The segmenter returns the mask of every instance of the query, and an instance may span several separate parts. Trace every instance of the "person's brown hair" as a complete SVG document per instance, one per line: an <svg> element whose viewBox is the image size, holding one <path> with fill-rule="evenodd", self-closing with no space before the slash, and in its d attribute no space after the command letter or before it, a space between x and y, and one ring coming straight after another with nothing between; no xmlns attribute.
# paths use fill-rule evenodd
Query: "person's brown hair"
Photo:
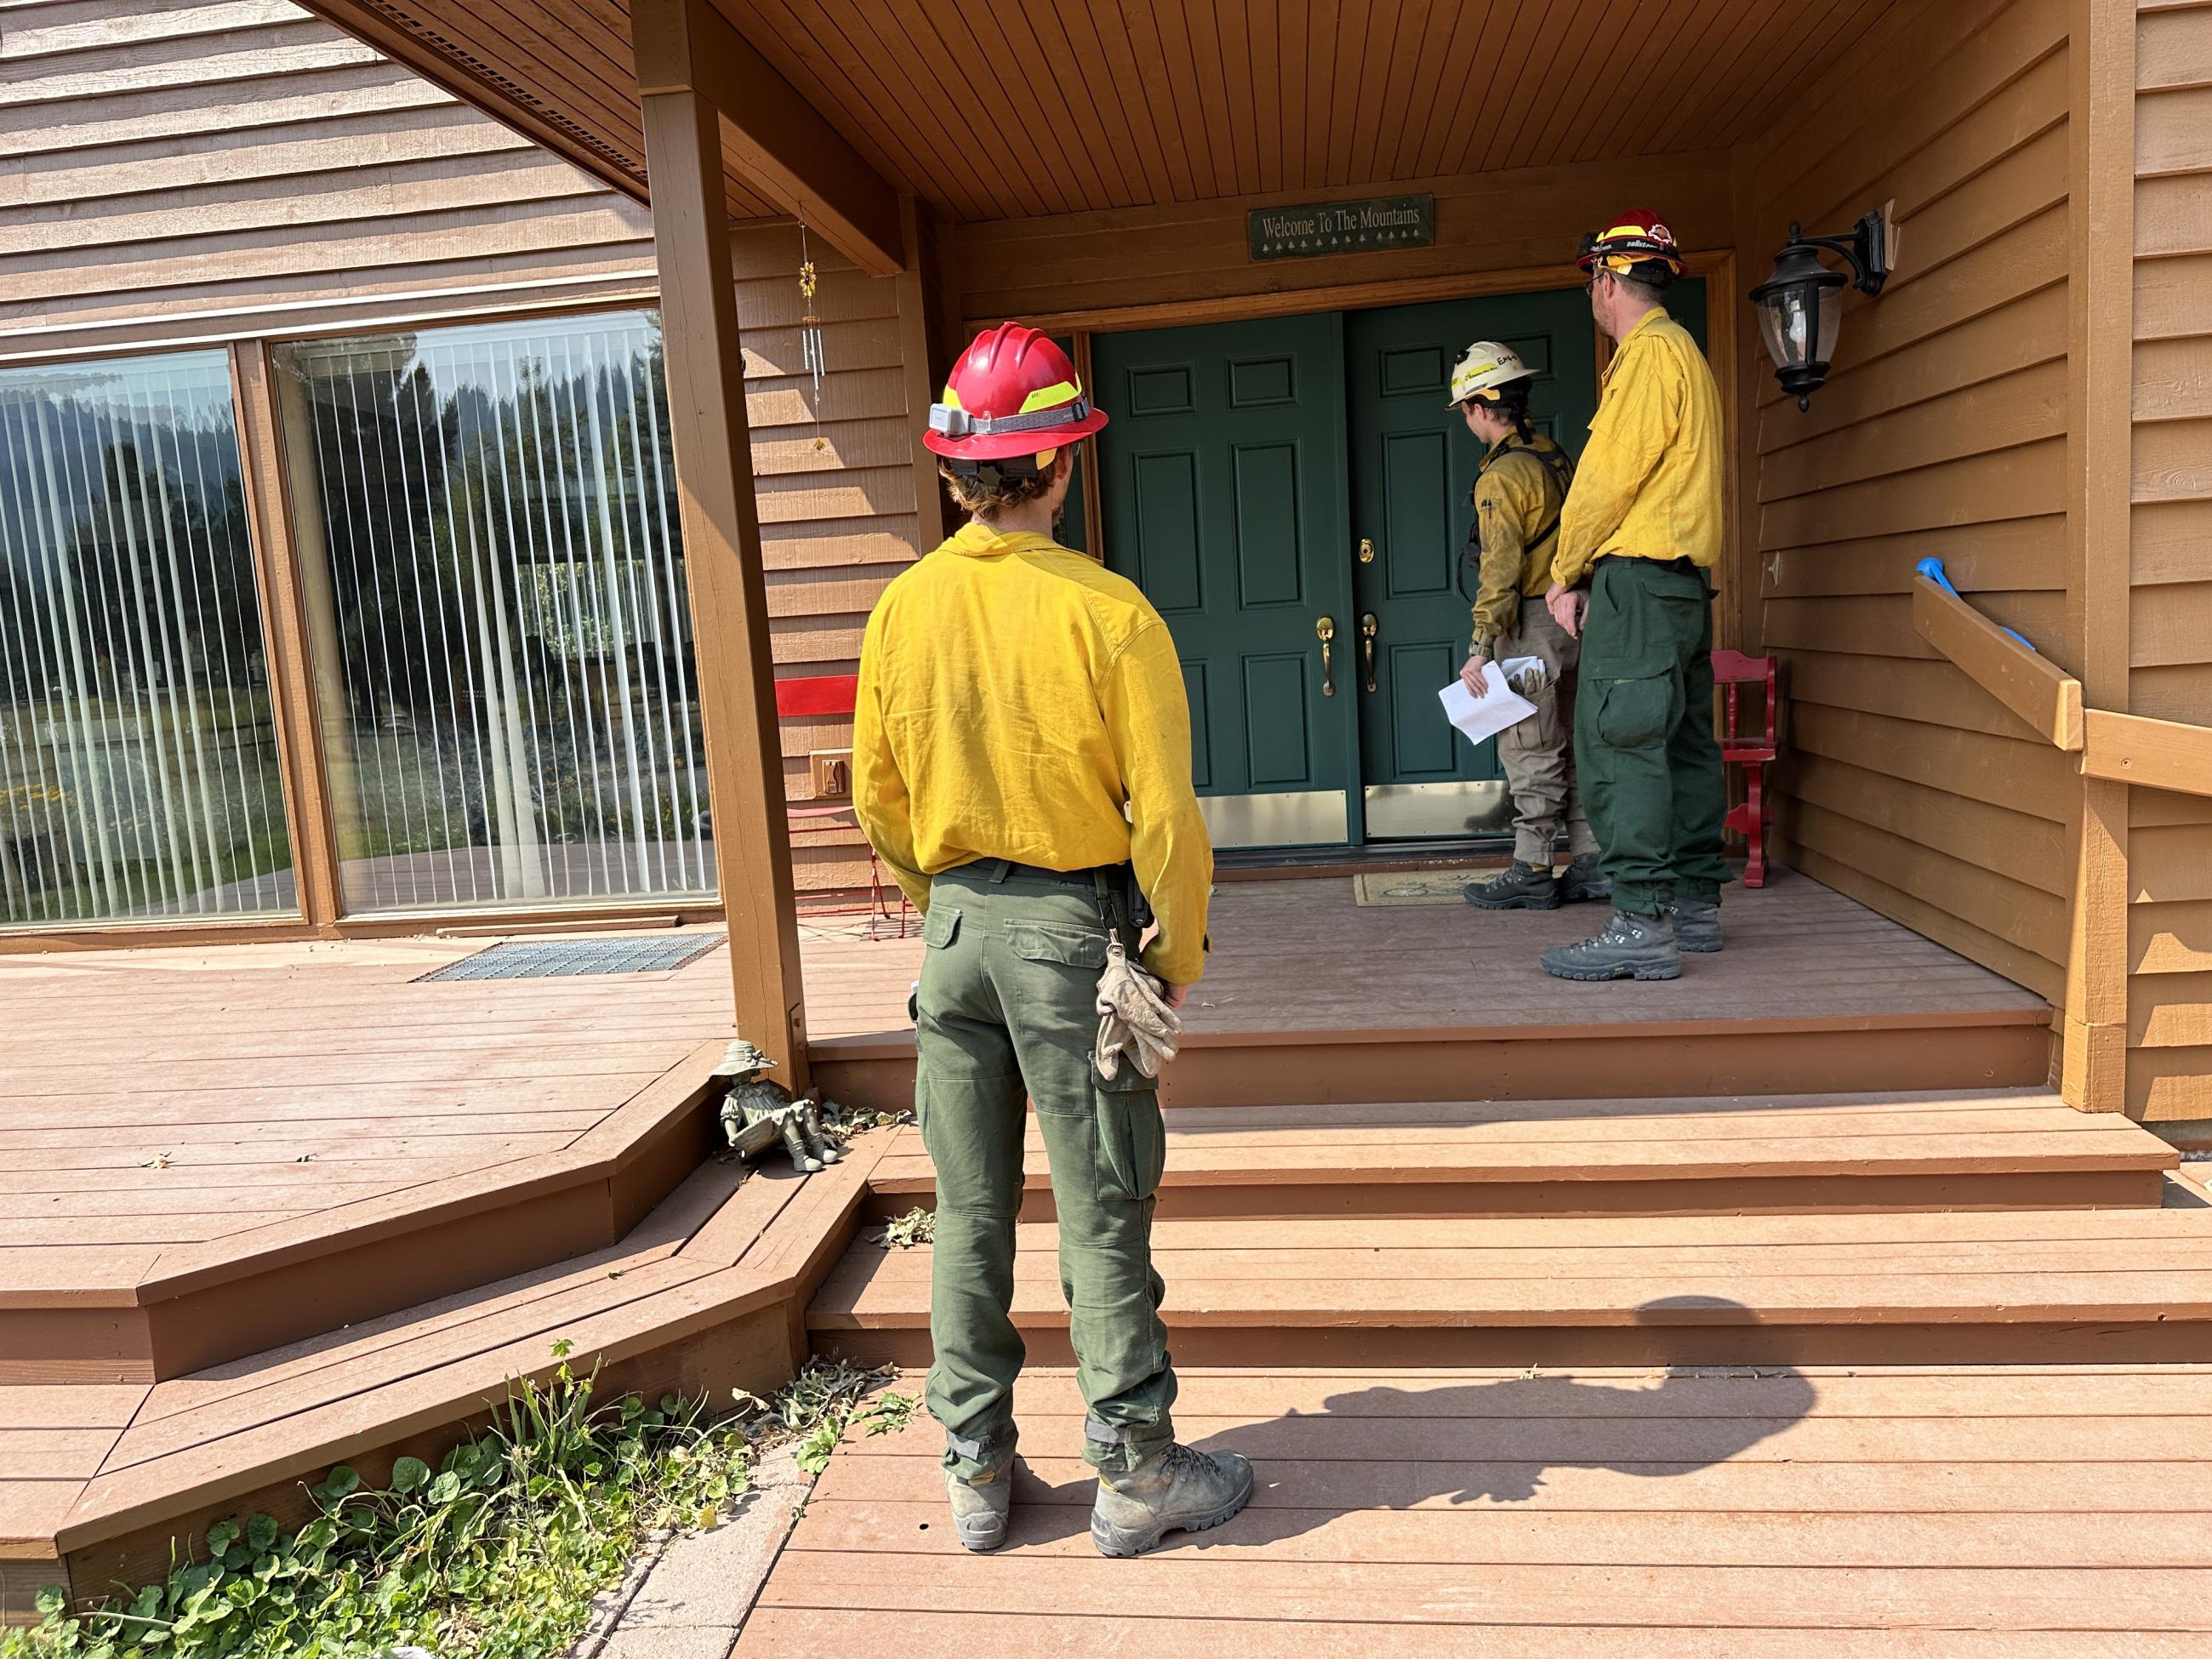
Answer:
<svg viewBox="0 0 2212 1659"><path fill-rule="evenodd" d="M963 511L988 524L1006 509L1042 498L1051 491L1060 466L1057 455L1051 465L1023 477L1007 479L991 468L983 472L957 471L940 461L939 471L956 504Z"/></svg>
<svg viewBox="0 0 2212 1659"><path fill-rule="evenodd" d="M1661 304L1663 293L1676 280L1673 270L1662 260L1648 260L1636 263L1628 272L1618 274L1618 280L1647 304Z"/></svg>

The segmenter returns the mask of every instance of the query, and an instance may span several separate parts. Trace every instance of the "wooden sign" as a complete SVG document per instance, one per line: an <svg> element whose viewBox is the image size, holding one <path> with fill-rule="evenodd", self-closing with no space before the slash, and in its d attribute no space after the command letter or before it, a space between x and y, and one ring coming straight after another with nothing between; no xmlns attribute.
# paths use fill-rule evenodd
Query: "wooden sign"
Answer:
<svg viewBox="0 0 2212 1659"><path fill-rule="evenodd" d="M1253 210L1248 215L1250 258L1255 261L1433 245L1434 238L1433 197L1422 195Z"/></svg>

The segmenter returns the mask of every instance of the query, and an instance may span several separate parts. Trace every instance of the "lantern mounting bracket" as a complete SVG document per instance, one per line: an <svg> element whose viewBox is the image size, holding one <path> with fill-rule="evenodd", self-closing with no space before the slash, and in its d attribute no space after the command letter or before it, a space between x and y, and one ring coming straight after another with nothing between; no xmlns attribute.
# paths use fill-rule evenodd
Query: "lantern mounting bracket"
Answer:
<svg viewBox="0 0 2212 1659"><path fill-rule="evenodd" d="M1846 235L1805 236L1798 222L1791 222L1785 253L1798 246L1826 249L1839 254L1852 269L1853 286L1871 297L1881 293L1889 270L1889 247L1892 238L1885 213L1874 210L1863 216Z"/></svg>
<svg viewBox="0 0 2212 1659"><path fill-rule="evenodd" d="M1842 291L1850 286L1870 296L1879 295L1894 262L1897 239L1888 207L1865 214L1846 234L1808 236L1798 222L1790 222L1787 244L1776 257L1773 274L1748 296L1758 308L1761 328L1782 388L1795 396L1801 411L1808 407L1809 394L1824 382L1840 323ZM1848 275L1823 262L1822 252L1833 253L1849 270Z"/></svg>

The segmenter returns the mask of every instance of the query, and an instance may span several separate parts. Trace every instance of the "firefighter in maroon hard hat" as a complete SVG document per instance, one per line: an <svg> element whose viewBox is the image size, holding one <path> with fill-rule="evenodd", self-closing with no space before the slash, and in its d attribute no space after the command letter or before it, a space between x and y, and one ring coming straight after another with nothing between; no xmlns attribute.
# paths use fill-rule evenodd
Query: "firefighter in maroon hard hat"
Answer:
<svg viewBox="0 0 2212 1659"><path fill-rule="evenodd" d="M1105 426L1065 353L1036 331L1010 322L975 338L956 364L923 440L969 522L887 587L866 629L854 732L853 801L862 828L924 916L925 960L917 994L917 1116L937 1180L927 1405L947 1434L944 1462L957 1536L971 1550L995 1549L1006 1538L1016 1439L1012 1397L1024 1347L1010 1316L1028 1108L1032 1104L1051 1166L1060 1258L1086 1415L1085 1455L1100 1474L1091 1534L1104 1554L1141 1553L1170 1530L1216 1525L1249 1500L1252 1471L1234 1452L1205 1455L1175 1443L1170 1409L1176 1393L1149 1236L1165 1149L1156 1079L1132 1063L1101 1070L1102 971L1127 987L1146 909L1156 922L1138 993L1163 1023L1203 970L1212 855L1192 786L1189 719L1180 664L1165 624L1135 586L1052 540L1079 441Z"/></svg>

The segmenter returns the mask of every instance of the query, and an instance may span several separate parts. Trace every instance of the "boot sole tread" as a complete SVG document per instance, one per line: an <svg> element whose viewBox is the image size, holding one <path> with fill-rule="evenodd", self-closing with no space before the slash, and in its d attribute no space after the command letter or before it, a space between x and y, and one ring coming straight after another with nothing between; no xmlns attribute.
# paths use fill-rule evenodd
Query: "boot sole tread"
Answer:
<svg viewBox="0 0 2212 1659"><path fill-rule="evenodd" d="M1170 1533L1179 1532L1196 1533L1212 1529L1237 1516L1249 1504L1253 1489L1249 1486L1231 1504L1201 1518L1159 1524L1145 1534L1133 1534L1109 1524L1103 1525L1095 1516L1091 1529L1094 1545L1103 1555L1115 1559L1127 1559L1142 1555L1159 1547Z"/></svg>
<svg viewBox="0 0 2212 1659"><path fill-rule="evenodd" d="M1681 976L1680 963L1644 966L1620 966L1604 969L1570 969L1543 963L1545 971L1555 977L1582 982L1599 982L1626 978L1646 981L1671 980Z"/></svg>
<svg viewBox="0 0 2212 1659"><path fill-rule="evenodd" d="M988 1529L988 1534L974 1533L956 1520L955 1526L956 1534L960 1544L971 1553L991 1553L1004 1546L1007 1534L1006 1521L1002 1517L995 1526Z"/></svg>
<svg viewBox="0 0 2212 1659"><path fill-rule="evenodd" d="M1563 901L1556 896L1547 900L1523 896L1501 900L1485 899L1463 895L1469 905L1479 909L1492 911L1518 909L1547 911L1558 908Z"/></svg>

